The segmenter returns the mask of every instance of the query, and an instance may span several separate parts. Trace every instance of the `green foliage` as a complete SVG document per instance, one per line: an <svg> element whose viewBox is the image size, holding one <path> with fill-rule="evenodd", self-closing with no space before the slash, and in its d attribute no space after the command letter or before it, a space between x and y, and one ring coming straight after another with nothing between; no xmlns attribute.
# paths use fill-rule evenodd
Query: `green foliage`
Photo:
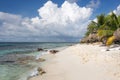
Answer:
<svg viewBox="0 0 120 80"><path fill-rule="evenodd" d="M101 37L109 37L113 35L114 31L110 30L98 30L98 31L97 35Z"/></svg>
<svg viewBox="0 0 120 80"><path fill-rule="evenodd" d="M90 32L88 30L85 34L85 37L89 36Z"/></svg>
<svg viewBox="0 0 120 80"><path fill-rule="evenodd" d="M100 26L104 24L105 20L105 16L106 15L102 14L98 16L97 17L98 25Z"/></svg>
<svg viewBox="0 0 120 80"><path fill-rule="evenodd" d="M120 23L120 16L119 14L118 19L119 25Z"/></svg>
<svg viewBox="0 0 120 80"><path fill-rule="evenodd" d="M106 15L102 14L98 16L97 17L97 22L91 21L91 22L88 26L87 31L85 35L85 37L90 36L88 35L93 33L98 35L96 36L100 39L97 41L102 41L103 43L108 45L112 44L112 43L114 39L113 34L119 27L120 29L120 15L118 16L116 16L116 13L115 15L112 11L111 14ZM108 40L107 42L105 41Z"/></svg>
<svg viewBox="0 0 120 80"><path fill-rule="evenodd" d="M118 19L119 25L118 26L120 29L120 16L119 14Z"/></svg>
<svg viewBox="0 0 120 80"><path fill-rule="evenodd" d="M97 17L97 23L93 21L91 21L91 22L88 26L86 34L87 37L90 33L92 33L96 32L98 35L98 36L102 37L100 36L108 37L113 35L114 31L118 29L120 26L120 16L115 16L117 15L112 12L111 14L107 15L102 14L98 16Z"/></svg>
<svg viewBox="0 0 120 80"><path fill-rule="evenodd" d="M111 15L108 15L106 16L104 25L108 26L108 29L113 30L115 31L118 27L118 23L119 25L117 17L112 11Z"/></svg>
<svg viewBox="0 0 120 80"><path fill-rule="evenodd" d="M96 24L93 20L88 26L88 28L87 28L90 33L94 32L98 30L97 23Z"/></svg>

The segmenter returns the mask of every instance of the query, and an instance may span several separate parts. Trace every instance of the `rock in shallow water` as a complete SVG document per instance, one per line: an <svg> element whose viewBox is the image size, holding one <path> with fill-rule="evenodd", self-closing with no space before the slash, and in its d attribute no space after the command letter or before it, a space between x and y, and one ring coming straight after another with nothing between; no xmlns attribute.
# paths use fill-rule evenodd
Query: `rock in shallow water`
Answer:
<svg viewBox="0 0 120 80"><path fill-rule="evenodd" d="M29 56L22 54L6 54L8 55L4 55L0 56L0 63L4 64L2 63L8 63L21 64L27 64L29 60L30 61L36 60L35 59L35 57L33 56Z"/></svg>
<svg viewBox="0 0 120 80"><path fill-rule="evenodd" d="M4 55L0 56L0 64L2 61L2 63L4 62L7 63L5 62L10 63L15 63L13 62L17 61L18 58L22 57L22 55L16 54L6 54L8 55Z"/></svg>
<svg viewBox="0 0 120 80"><path fill-rule="evenodd" d="M37 72L38 70L39 75L42 75L46 73L41 67L38 67Z"/></svg>
<svg viewBox="0 0 120 80"><path fill-rule="evenodd" d="M40 62L44 62L46 60L42 58L37 59L36 61Z"/></svg>
<svg viewBox="0 0 120 80"><path fill-rule="evenodd" d="M36 71L35 69L34 73L33 71L31 75L27 77L27 80L29 80L33 77L40 75L42 75L46 73L41 67L38 67Z"/></svg>
<svg viewBox="0 0 120 80"><path fill-rule="evenodd" d="M40 48L38 48L37 51L44 51L44 49Z"/></svg>
<svg viewBox="0 0 120 80"><path fill-rule="evenodd" d="M51 54L55 54L60 51L57 50L51 50L49 51Z"/></svg>

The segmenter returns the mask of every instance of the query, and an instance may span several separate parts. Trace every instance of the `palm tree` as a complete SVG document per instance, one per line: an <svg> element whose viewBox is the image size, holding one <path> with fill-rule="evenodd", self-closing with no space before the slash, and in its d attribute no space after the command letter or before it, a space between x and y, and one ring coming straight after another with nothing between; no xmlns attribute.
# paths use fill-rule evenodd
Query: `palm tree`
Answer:
<svg viewBox="0 0 120 80"><path fill-rule="evenodd" d="M97 26L98 26L96 22L92 21L91 22L88 26L87 31L85 35L86 35L86 37L91 33L97 32L98 28Z"/></svg>
<svg viewBox="0 0 120 80"><path fill-rule="evenodd" d="M87 30L86 35L87 36L93 33L96 33L99 38L100 36L100 41L101 41L105 44L106 44L106 40L107 41L109 37L113 36L113 34L119 27L120 29L120 16L115 16L117 15L112 12L110 15L106 15L106 16L103 14L102 14L98 16L97 17L97 22L92 21L88 26Z"/></svg>
<svg viewBox="0 0 120 80"><path fill-rule="evenodd" d="M112 12L111 15L112 20L116 23L117 28L120 28L120 24L118 20L118 18L115 13Z"/></svg>
<svg viewBox="0 0 120 80"><path fill-rule="evenodd" d="M104 24L105 22L105 16L106 15L102 14L98 16L97 17L97 22L98 26L100 26Z"/></svg>

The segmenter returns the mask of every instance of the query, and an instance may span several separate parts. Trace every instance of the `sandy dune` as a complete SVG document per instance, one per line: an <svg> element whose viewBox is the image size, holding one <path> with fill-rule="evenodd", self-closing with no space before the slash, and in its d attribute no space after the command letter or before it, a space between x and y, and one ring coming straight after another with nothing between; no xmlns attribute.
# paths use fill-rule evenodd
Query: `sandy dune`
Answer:
<svg viewBox="0 0 120 80"><path fill-rule="evenodd" d="M65 49L54 55L52 54L47 54L43 56L42 57L46 59L46 62L42 63L41 66L46 72L46 74L45 74L31 78L30 80L120 80L120 50L104 51L100 51L106 47L100 47L97 45L90 45L82 44L78 44L73 46L72 46Z"/></svg>

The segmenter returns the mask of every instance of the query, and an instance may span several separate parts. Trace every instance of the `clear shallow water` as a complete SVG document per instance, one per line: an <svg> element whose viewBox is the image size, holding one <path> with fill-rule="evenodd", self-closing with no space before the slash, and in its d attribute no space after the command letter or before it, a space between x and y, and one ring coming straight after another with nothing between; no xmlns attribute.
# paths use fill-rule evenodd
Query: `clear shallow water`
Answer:
<svg viewBox="0 0 120 80"><path fill-rule="evenodd" d="M61 47L68 46L75 44L77 43L48 43L34 42L30 43L30 42L23 43L19 42L3 42L5 43L0 42L0 59L2 56L13 55L15 54L24 55L22 56L26 55L33 56L33 55L35 56L40 54L43 52L39 52L38 53L37 48L49 49L52 49ZM26 79L21 79L21 77L26 76L27 76L28 72L32 69L37 66L37 63L33 62L30 62L32 63L22 65L22 64L5 63L0 63L0 80L24 80ZM11 56L7 57L8 58ZM14 56L13 58L15 58Z"/></svg>
<svg viewBox="0 0 120 80"><path fill-rule="evenodd" d="M0 54L5 54L16 53L20 53L18 54L23 53L21 54L25 53L29 52L28 53L36 51L38 47L39 48L48 49L53 48L65 46L68 46L73 44L75 43L47 43L43 42L45 43L37 42L30 42L32 43L28 42L22 42L24 43L18 42L3 42L5 43L0 42Z"/></svg>
<svg viewBox="0 0 120 80"><path fill-rule="evenodd" d="M6 64L8 65L0 65L0 80L19 80L22 76L26 75L27 71L30 70L30 66L20 65L16 65L8 64L10 65Z"/></svg>

